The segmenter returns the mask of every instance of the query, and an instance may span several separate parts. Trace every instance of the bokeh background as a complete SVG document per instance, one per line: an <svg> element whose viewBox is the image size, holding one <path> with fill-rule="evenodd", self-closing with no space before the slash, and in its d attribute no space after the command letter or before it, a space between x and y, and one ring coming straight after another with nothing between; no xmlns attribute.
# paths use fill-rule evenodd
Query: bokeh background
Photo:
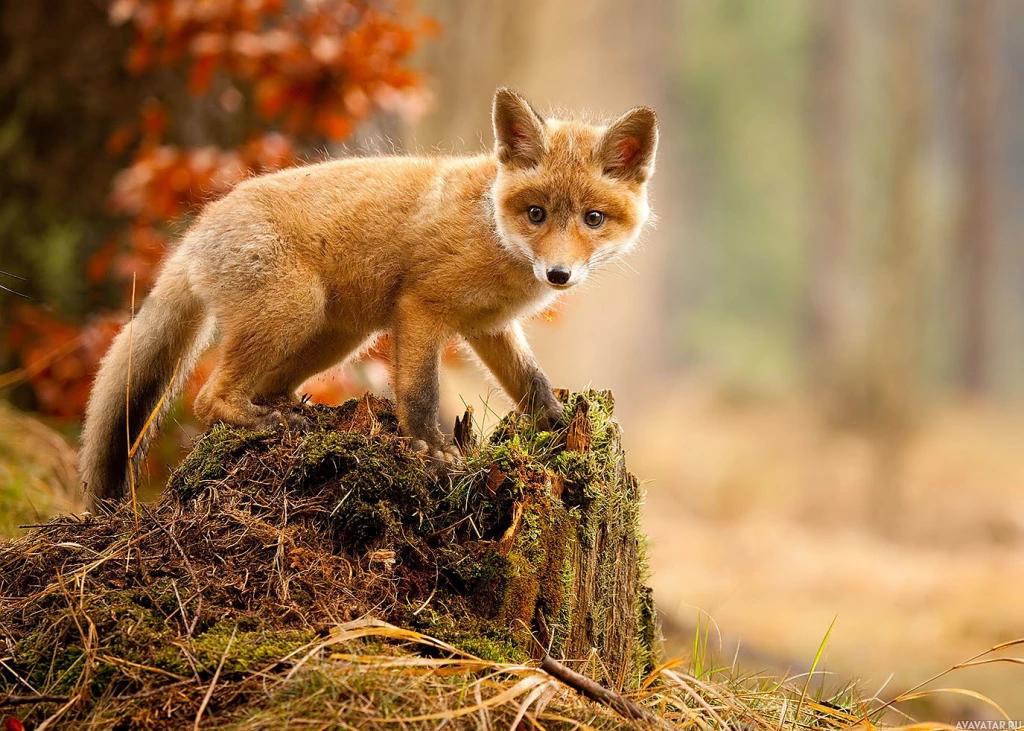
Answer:
<svg viewBox="0 0 1024 731"><path fill-rule="evenodd" d="M489 104L496 85L515 85L543 110L585 109L610 117L641 103L658 109L662 139L653 193L659 220L640 250L528 326L539 357L557 386L611 388L625 431L630 468L646 481L652 576L670 652L687 654L699 636L725 665L798 673L808 669L833 619L823 683L861 677L864 689L886 698L982 650L1024 634L1024 2L1017 0L634 0L436 0L372 2L357 0L50 0L0 4L0 271L0 448L0 532L8 535L57 511L78 509L73 447L92 372L117 327L145 292L166 249L200 204L248 174L333 156L381 151L474 152L490 145ZM452 354L444 378L445 422L470 402L485 426L509 405L481 373ZM369 388L387 391L387 342L366 359L313 380L303 390L328 403ZM1024 718L1024 670L981 665L939 682L985 693ZM179 404L149 464L151 496L199 428ZM967 695L931 699L927 714L950 721L992 713Z"/></svg>

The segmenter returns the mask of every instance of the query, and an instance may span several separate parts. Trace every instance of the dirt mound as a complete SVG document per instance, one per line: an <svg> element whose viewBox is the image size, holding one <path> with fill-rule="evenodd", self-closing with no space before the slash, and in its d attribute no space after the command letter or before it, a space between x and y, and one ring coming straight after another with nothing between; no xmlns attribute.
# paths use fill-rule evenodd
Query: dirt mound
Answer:
<svg viewBox="0 0 1024 731"><path fill-rule="evenodd" d="M449 479L434 481L398 435L392 403L369 395L336 408L307 406L315 426L303 432L257 432L220 425L207 432L175 473L158 505L124 506L107 516L59 519L0 549L0 699L18 694L51 696L51 702L27 704L25 718L39 720L58 712L60 724L124 728L190 725L208 686L206 713L220 720L268 702L265 677L369 618L438 639L426 654L515 663L543 655L591 659L592 673L614 688L634 688L653 665L655 634L653 606L642 582L645 560L638 524L640 496L636 480L626 472L608 393L565 394L565 427L557 432L537 431L526 417L507 416L483 445L469 449L465 465ZM474 443L471 430L461 427L460 441Z"/></svg>

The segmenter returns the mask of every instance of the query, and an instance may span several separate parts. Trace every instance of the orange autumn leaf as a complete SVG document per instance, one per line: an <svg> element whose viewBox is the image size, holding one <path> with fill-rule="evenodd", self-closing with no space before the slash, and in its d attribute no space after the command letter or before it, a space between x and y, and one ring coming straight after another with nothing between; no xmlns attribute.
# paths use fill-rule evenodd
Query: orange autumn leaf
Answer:
<svg viewBox="0 0 1024 731"><path fill-rule="evenodd" d="M116 156L126 151L136 138L137 128L134 123L120 125L113 130L108 136L105 143L105 150L109 156Z"/></svg>
<svg viewBox="0 0 1024 731"><path fill-rule="evenodd" d="M317 129L323 133L326 138L333 140L342 140L346 138L351 134L353 127L351 120L345 115L332 110L329 110L317 115Z"/></svg>
<svg viewBox="0 0 1024 731"><path fill-rule="evenodd" d="M218 61L215 55L206 55L197 59L190 70L188 82L188 92L194 96L200 96L208 92L210 89L213 77L218 67Z"/></svg>

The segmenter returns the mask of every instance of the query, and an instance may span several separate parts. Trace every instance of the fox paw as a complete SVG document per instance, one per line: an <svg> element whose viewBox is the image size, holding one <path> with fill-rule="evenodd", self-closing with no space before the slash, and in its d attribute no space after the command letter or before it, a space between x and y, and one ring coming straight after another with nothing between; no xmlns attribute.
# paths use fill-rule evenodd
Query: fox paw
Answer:
<svg viewBox="0 0 1024 731"><path fill-rule="evenodd" d="M536 417L536 426L539 431L552 431L560 425L563 415L563 408L559 403L546 408L539 412Z"/></svg>
<svg viewBox="0 0 1024 731"><path fill-rule="evenodd" d="M457 446L451 444L447 445L432 445L421 439L412 439L409 444L410 449L424 458L426 469L435 478L440 479L446 476L464 460L462 454Z"/></svg>
<svg viewBox="0 0 1024 731"><path fill-rule="evenodd" d="M312 426L311 420L302 414L289 409L273 409L260 419L260 424L261 428L272 431L283 429L293 431L303 431Z"/></svg>

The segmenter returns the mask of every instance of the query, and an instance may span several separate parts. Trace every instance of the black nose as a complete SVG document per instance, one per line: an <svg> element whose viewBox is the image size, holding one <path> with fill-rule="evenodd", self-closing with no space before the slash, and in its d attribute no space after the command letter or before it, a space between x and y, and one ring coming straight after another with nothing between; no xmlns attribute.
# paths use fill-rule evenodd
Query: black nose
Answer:
<svg viewBox="0 0 1024 731"><path fill-rule="evenodd" d="M571 271L567 268L563 266L552 266L547 269L546 273L548 281L553 284L562 285L567 283L571 276Z"/></svg>

